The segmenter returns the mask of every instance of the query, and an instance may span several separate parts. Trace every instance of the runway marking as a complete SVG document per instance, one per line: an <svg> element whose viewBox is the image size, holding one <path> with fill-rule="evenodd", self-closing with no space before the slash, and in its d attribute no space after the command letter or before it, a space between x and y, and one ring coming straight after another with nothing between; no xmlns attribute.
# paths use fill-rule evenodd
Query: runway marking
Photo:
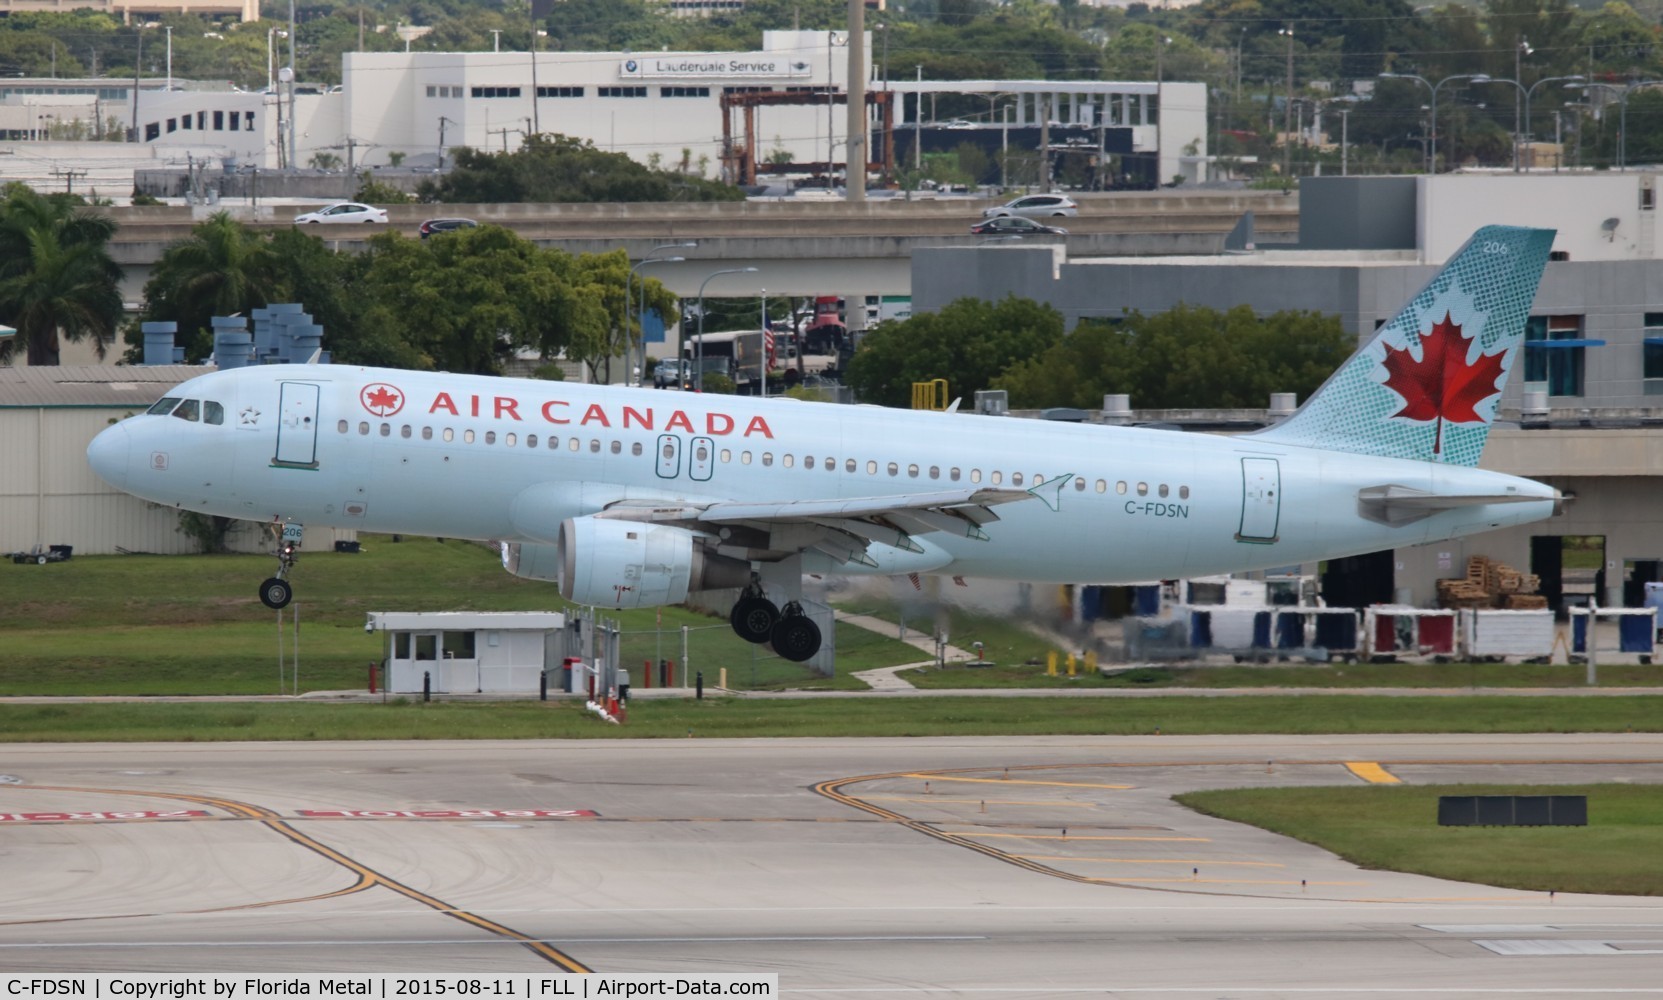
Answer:
<svg viewBox="0 0 1663 1000"><path fill-rule="evenodd" d="M1060 856L1014 855L1029 860L1044 861L1094 862L1132 864L1168 864L1220 866L1265 867L1286 868L1284 864L1267 862L1237 861L1222 861L1207 859L1157 859Z"/></svg>
<svg viewBox="0 0 1663 1000"><path fill-rule="evenodd" d="M923 780L951 782L986 783L1005 785L1049 786L1091 788L1118 790L1129 790L1138 787L1133 785L1088 783L1082 782L1043 781L1024 779L994 778L978 778L937 774L911 773L901 776Z"/></svg>
<svg viewBox="0 0 1663 1000"><path fill-rule="evenodd" d="M1401 780L1387 771L1377 762L1346 762L1345 766L1351 773L1367 782L1381 784L1400 784Z"/></svg>
<svg viewBox="0 0 1663 1000"><path fill-rule="evenodd" d="M1137 836L1037 834L960 832L949 835L965 837L1077 841L1138 841L1161 842L1211 842L1211 838L1173 836L1169 837Z"/></svg>
<svg viewBox="0 0 1663 1000"><path fill-rule="evenodd" d="M994 800L964 799L933 795L921 797L871 795L862 797L868 801L895 801L925 803L940 803L1002 805L1033 806L1040 807L1066 807L1096 809L1097 803L1081 802L1050 802L1015 800Z"/></svg>
<svg viewBox="0 0 1663 1000"><path fill-rule="evenodd" d="M1365 881L1319 881L1297 880L1260 880L1238 879L1193 878L1123 877L1118 877L1112 880L1103 880L1115 883L1123 882L1134 883L1237 884L1246 885L1329 886L1365 886L1372 883Z"/></svg>
<svg viewBox="0 0 1663 1000"><path fill-rule="evenodd" d="M484 917L452 907L441 900L380 873L294 828L273 810L233 800L185 793L145 790L61 787L53 786L8 786L38 790L159 798L207 805L243 818L255 820L286 839L346 868L358 877L353 885L339 891L311 896L304 899L325 899L360 892L378 885L431 909L490 933L517 942L542 958L569 972L586 973L594 971L546 943ZM281 899L198 912L222 912L262 908L299 901Z"/></svg>

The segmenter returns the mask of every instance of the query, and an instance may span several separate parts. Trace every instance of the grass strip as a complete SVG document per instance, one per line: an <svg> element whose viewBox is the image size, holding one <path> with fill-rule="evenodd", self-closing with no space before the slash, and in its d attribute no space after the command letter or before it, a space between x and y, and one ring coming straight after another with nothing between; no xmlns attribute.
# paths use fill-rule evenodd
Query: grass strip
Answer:
<svg viewBox="0 0 1663 1000"><path fill-rule="evenodd" d="M635 700L625 726L608 725L572 701L471 703L393 699L386 703L326 703L304 702L210 703L149 702L0 705L0 740L13 742L607 738L1102 735L1657 732L1663 729L1663 696L1616 696L1597 698L1508 697L1377 697L1337 695L1320 697L1077 699L1060 698L736 699Z"/></svg>
<svg viewBox="0 0 1663 1000"><path fill-rule="evenodd" d="M1663 789L1656 786L1602 784L1581 786L1506 785L1392 786L1215 790L1181 794L1175 800L1207 814L1249 824L1315 844L1365 868L1407 872L1441 878L1524 890L1663 896L1663 869L1654 862L1663 852ZM1587 827L1439 827L1436 822L1440 795L1516 795L1587 795L1589 816Z"/></svg>

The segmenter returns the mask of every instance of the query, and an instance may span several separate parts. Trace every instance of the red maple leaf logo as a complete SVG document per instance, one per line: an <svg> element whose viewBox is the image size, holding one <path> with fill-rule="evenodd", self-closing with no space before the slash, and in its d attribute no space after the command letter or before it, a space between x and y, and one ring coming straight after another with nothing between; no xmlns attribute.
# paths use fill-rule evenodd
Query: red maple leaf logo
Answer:
<svg viewBox="0 0 1663 1000"><path fill-rule="evenodd" d="M397 413L403 406L403 395L401 391L392 386L382 383L377 383L365 387L361 392L361 401L367 410L378 416L390 416Z"/></svg>
<svg viewBox="0 0 1663 1000"><path fill-rule="evenodd" d="M1475 406L1500 391L1500 382L1503 377L1502 354L1480 354L1474 363L1468 365L1466 358L1472 339L1462 336L1462 328L1446 313L1445 320L1435 324L1431 332L1421 336L1422 360L1415 361L1408 350L1385 345L1386 355L1384 366L1389 374L1384 384L1404 398L1404 407L1392 416L1421 421L1437 420L1433 453L1441 453L1441 426L1444 421L1455 423L1482 423L1485 418L1476 412Z"/></svg>

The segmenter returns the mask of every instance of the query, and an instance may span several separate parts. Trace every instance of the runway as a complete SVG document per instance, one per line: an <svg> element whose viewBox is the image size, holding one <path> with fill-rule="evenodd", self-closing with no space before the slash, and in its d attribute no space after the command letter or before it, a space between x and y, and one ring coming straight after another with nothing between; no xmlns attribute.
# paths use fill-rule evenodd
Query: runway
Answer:
<svg viewBox="0 0 1663 1000"><path fill-rule="evenodd" d="M5 745L0 767L0 968L8 972L777 972L786 996L1198 997L1663 995L1663 899L1533 894L1360 869L1306 844L1189 812L1168 797L1194 788L1351 784L1392 776L1406 783L1663 781L1663 735L1120 737L251 744Z"/></svg>

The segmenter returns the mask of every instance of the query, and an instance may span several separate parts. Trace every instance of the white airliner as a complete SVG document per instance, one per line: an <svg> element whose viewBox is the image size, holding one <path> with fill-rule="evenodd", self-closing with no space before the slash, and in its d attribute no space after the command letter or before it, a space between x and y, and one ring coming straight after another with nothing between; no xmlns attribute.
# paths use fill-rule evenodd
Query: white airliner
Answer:
<svg viewBox="0 0 1663 1000"><path fill-rule="evenodd" d="M308 525L499 541L509 572L557 582L564 597L580 604L619 608L681 603L692 590L743 588L730 617L737 634L798 661L816 654L822 636L799 606L803 573L939 574L1032 581L1113 584L1303 563L1460 536L1550 517L1561 499L1548 485L1475 469L1553 240L1552 230L1487 227L1478 232L1414 299L1291 417L1266 431L1235 437L994 417L334 365L260 366L212 373L187 381L146 412L104 430L87 449L92 468L111 485L153 502L216 515L284 524L289 539ZM268 607L289 602L293 548L284 544L277 574L259 589Z"/></svg>

